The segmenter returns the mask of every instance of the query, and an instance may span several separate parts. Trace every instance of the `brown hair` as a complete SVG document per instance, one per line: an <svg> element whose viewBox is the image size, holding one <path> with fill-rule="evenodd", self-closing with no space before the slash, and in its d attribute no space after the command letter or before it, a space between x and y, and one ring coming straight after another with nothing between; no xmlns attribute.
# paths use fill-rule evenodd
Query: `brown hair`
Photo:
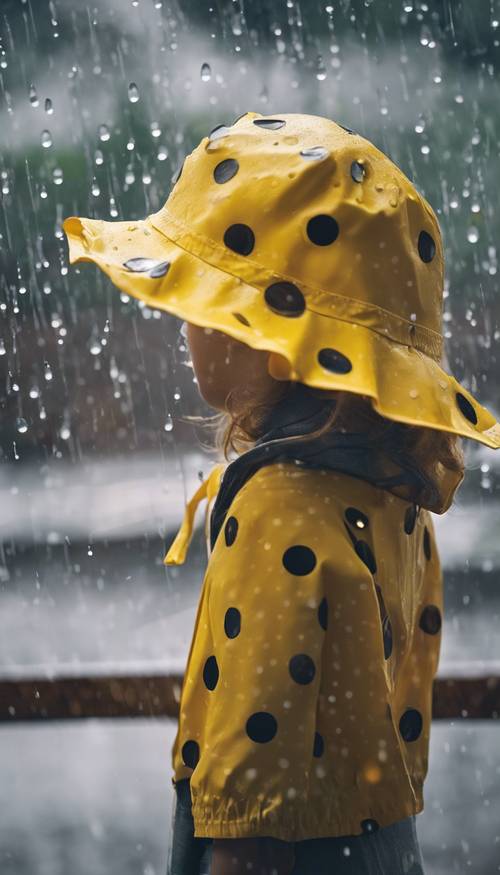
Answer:
<svg viewBox="0 0 500 875"><path fill-rule="evenodd" d="M463 473L465 464L461 438L454 434L440 430L393 421L377 413L373 407L368 396L344 391L331 392L306 386L306 390L316 398L324 398L325 406L332 407L322 427L310 434L311 439L317 439L330 430L346 432L366 432L367 441L375 449L390 454L392 448L404 453L416 468L432 481L439 463L451 471ZM196 422L215 431L215 439L212 445L203 445L208 451L223 455L227 462L231 450L238 455L252 447L257 439L264 433L264 424L273 406L293 390L294 381L277 381L270 391L267 387L265 393L255 385L241 385L231 390L226 399L226 410L209 417L182 417L187 421ZM296 438L288 438L291 444Z"/></svg>

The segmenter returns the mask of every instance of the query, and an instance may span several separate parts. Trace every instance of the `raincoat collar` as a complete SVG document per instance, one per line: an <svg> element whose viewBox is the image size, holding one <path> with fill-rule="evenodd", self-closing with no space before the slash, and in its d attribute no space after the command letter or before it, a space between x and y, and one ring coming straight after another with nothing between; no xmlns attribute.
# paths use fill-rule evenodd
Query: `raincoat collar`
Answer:
<svg viewBox="0 0 500 875"><path fill-rule="evenodd" d="M408 501L439 514L444 513L452 503L455 492L464 476L443 468L433 480L420 471L402 451L393 451L390 456L374 448L366 434L330 432L318 439L308 439L308 435L324 423L330 411L301 384L297 383L294 390L274 406L264 426L265 432L252 448L230 463L224 472L210 518L210 541L212 550L228 509L236 493L244 483L260 466L280 461L293 461L306 467L336 470L363 479ZM290 443L287 439L295 435L298 439Z"/></svg>

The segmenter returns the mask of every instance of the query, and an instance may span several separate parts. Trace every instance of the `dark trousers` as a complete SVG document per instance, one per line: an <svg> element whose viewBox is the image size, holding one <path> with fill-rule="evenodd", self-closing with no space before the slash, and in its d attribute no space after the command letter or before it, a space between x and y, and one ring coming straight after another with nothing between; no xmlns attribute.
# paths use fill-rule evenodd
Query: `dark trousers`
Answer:
<svg viewBox="0 0 500 875"><path fill-rule="evenodd" d="M423 862L416 832L415 815L369 834L311 839L295 842L295 864L292 875L424 875ZM194 823L192 818L189 779L183 779L175 784L167 875L210 875L210 868L212 849L212 838L194 837Z"/></svg>

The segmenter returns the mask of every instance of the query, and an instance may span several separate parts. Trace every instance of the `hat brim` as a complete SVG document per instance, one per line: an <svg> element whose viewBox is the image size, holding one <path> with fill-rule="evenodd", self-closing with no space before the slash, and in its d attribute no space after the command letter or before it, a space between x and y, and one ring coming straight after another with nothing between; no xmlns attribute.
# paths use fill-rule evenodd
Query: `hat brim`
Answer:
<svg viewBox="0 0 500 875"><path fill-rule="evenodd" d="M72 217L65 220L63 228L69 240L70 262L91 261L104 271L121 291L144 302L148 307L160 309L191 323L219 330L255 349L269 351L269 372L275 379L298 381L322 390L343 390L369 396L375 411L391 420L444 431L474 440L494 449L500 448L500 422L433 359L416 348L397 342L366 326L307 308L299 317L287 317L274 312L264 303L262 290L211 264L170 239L164 227L161 231L148 219L132 222L112 222ZM318 352L326 347L342 353L335 364L345 367L342 373L326 369L318 360ZM343 356L352 367L346 372Z"/></svg>

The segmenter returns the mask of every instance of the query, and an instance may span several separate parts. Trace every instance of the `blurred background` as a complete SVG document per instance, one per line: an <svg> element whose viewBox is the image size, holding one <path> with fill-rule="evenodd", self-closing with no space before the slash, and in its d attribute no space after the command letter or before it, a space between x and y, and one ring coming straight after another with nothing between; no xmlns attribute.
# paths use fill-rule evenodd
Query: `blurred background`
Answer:
<svg viewBox="0 0 500 875"><path fill-rule="evenodd" d="M163 555L181 521L185 503L216 459L201 443L207 436L179 417L214 412L200 399L179 320L126 298L89 264L69 269L62 220L72 214L108 219L141 219L164 204L181 161L212 128L251 110L270 115L296 111L328 116L371 140L397 163L434 207L442 227L447 263L444 321L450 371L498 417L500 413L498 246L500 238L500 0L321 0L92 0L0 0L0 680L120 673L183 673L206 561L201 511L187 563L179 568L162 566ZM0 873L17 875L165 875L172 799L170 751L176 728L175 720L151 718L0 724ZM499 673L500 454L466 441L467 474L451 512L434 520L445 576L445 610L440 669L442 676ZM500 734L495 720L434 721L424 812L416 819L428 875L500 872Z"/></svg>

